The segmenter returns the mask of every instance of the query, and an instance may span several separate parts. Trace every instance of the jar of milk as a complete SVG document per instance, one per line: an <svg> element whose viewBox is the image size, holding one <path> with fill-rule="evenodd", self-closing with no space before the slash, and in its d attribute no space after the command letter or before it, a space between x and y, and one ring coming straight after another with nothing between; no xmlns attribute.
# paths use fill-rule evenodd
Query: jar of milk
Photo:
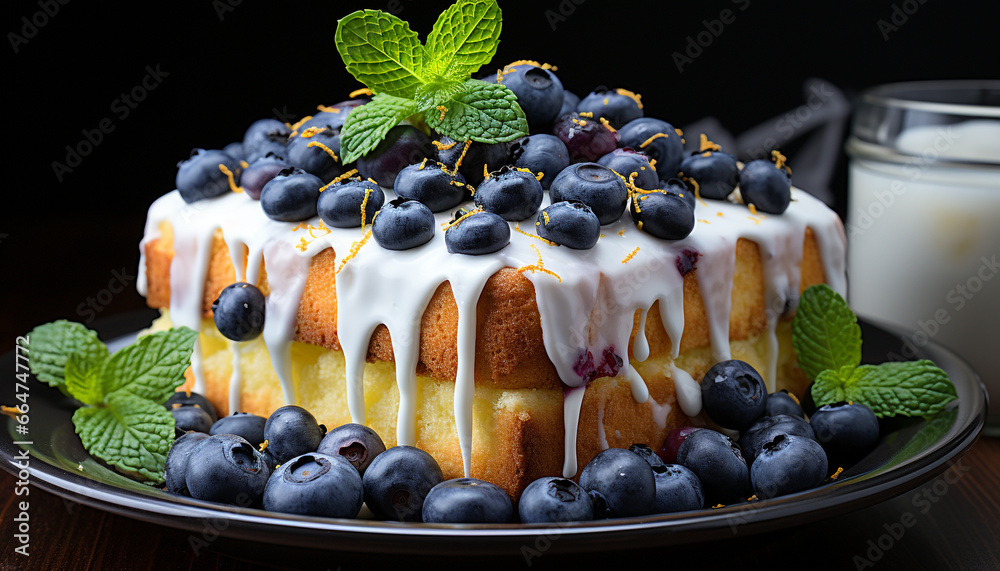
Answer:
<svg viewBox="0 0 1000 571"><path fill-rule="evenodd" d="M847 150L850 157L847 229L850 303L859 315L896 325L910 332L895 358L911 359L919 347L932 339L958 353L977 371L991 393L990 428L995 435L1000 423L1000 202L1000 80L919 82L884 85L865 92L857 103Z"/></svg>

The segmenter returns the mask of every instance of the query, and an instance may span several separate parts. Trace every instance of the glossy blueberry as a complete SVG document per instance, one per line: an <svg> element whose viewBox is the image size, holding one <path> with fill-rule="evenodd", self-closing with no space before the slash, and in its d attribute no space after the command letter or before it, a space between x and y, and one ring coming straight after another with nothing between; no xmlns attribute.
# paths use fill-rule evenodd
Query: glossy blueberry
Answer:
<svg viewBox="0 0 1000 571"><path fill-rule="evenodd" d="M362 224L361 205L365 206L365 214L364 219L366 224L371 223L377 211L381 209L385 200L384 193L378 185L366 180L348 179L325 188L320 194L317 203L317 214L329 227L348 228L358 227Z"/></svg>
<svg viewBox="0 0 1000 571"><path fill-rule="evenodd" d="M175 428L179 434L190 431L207 433L212 425L212 420L209 414L204 410L197 406L180 406L170 410L175 422Z"/></svg>
<svg viewBox="0 0 1000 571"><path fill-rule="evenodd" d="M233 341L243 342L255 339L262 333L265 319L265 309L266 305L264 296L256 286L245 282L238 282L225 287L212 305L215 325L223 336Z"/></svg>
<svg viewBox="0 0 1000 571"><path fill-rule="evenodd" d="M367 468L377 456L386 450L384 443L375 431L365 425L350 423L338 427L328 432L319 445L318 452L325 454L342 456L363 476Z"/></svg>
<svg viewBox="0 0 1000 571"><path fill-rule="evenodd" d="M316 215L319 190L323 185L323 181L317 177L300 169L290 167L282 170L272 179L265 184L260 195L260 205L267 216L272 219L287 222L294 222L308 219Z"/></svg>
<svg viewBox="0 0 1000 571"><path fill-rule="evenodd" d="M510 240L510 227L507 221L498 215L490 212L477 211L447 228L445 232L445 241L448 252L457 254L482 255L498 251L506 246ZM467 213L461 209L456 215L456 220Z"/></svg>
<svg viewBox="0 0 1000 571"><path fill-rule="evenodd" d="M683 157L683 144L680 136L671 124L661 120L647 117L641 117L626 124L618 131L619 147L630 147L647 155L652 159L656 160L656 169L661 180L665 180L675 177L680 168Z"/></svg>
<svg viewBox="0 0 1000 571"><path fill-rule="evenodd" d="M594 511L592 502L586 491L577 483L569 479L556 477L543 477L534 481L526 487L519 500L518 511L521 522L526 524L537 523L587 521L593 519Z"/></svg>
<svg viewBox="0 0 1000 571"><path fill-rule="evenodd" d="M734 359L720 362L711 367L701 382L703 408L710 418L720 426L735 430L743 430L749 427L765 413L767 394L765 384L759 373L746 362Z"/></svg>
<svg viewBox="0 0 1000 571"><path fill-rule="evenodd" d="M600 453L583 468L578 482L588 493L594 503L595 518L627 517L648 514L655 499L655 478L651 467L642 457L628 450L619 448L610 448Z"/></svg>
<svg viewBox="0 0 1000 571"><path fill-rule="evenodd" d="M283 157L270 153L265 156L258 158L245 169L243 171L240 177L240 186L245 190L246 194L255 200L259 200L261 192L265 184L271 180L282 170L291 166Z"/></svg>
<svg viewBox="0 0 1000 571"><path fill-rule="evenodd" d="M287 144L286 158L288 163L307 172L316 176L326 184L343 173L345 169L340 160L340 133L329 128L315 133L301 132Z"/></svg>
<svg viewBox="0 0 1000 571"><path fill-rule="evenodd" d="M612 126L617 129L635 119L643 117L644 113L637 99L626 94L626 90L620 89L613 90L603 87L598 87L579 102L576 109L578 113L592 113L595 120L601 117L605 118Z"/></svg>
<svg viewBox="0 0 1000 571"><path fill-rule="evenodd" d="M663 460L656 454L652 448L644 444L633 444L627 449L641 457L652 467L663 466L664 464Z"/></svg>
<svg viewBox="0 0 1000 571"><path fill-rule="evenodd" d="M516 95L518 104L524 112L529 126L533 130L547 126L556 118L563 104L564 98L564 89L559 79L552 71L529 64L504 67L500 73L488 76L483 80L492 83L499 83L507 87Z"/></svg>
<svg viewBox="0 0 1000 571"><path fill-rule="evenodd" d="M234 434L242 437L258 449L265 439L264 434L264 429L266 422L266 418L249 413L241 412L235 412L229 416L221 418L211 426L209 433L213 435L220 434Z"/></svg>
<svg viewBox="0 0 1000 571"><path fill-rule="evenodd" d="M231 190L228 177L223 171L220 166L230 171L233 175L235 184L239 185L239 178L241 167L238 160L220 150L193 149L189 158L178 163L178 170L175 180L176 187L182 198L187 203L191 203L221 195Z"/></svg>
<svg viewBox="0 0 1000 571"><path fill-rule="evenodd" d="M496 214L509 221L521 221L536 215L544 196L544 191L541 184L532 173L518 170L507 167L503 167L481 183L476 190L474 196L475 204L487 211Z"/></svg>
<svg viewBox="0 0 1000 571"><path fill-rule="evenodd" d="M779 415L775 416L766 416L760 419L747 429L741 433L738 443L748 464L752 464L762 450L764 445L780 434L799 436L815 439L813 430L803 418L789 415Z"/></svg>
<svg viewBox="0 0 1000 571"><path fill-rule="evenodd" d="M394 250L404 250L423 245L432 239L434 235L435 223L434 215L428 207L418 201L402 198L396 198L383 206L373 221L372 226L372 234L378 244L385 249Z"/></svg>
<svg viewBox="0 0 1000 571"><path fill-rule="evenodd" d="M338 103L330 107L337 111L321 111L315 114L307 121L299 126L298 131L299 133L311 127L328 127L332 129L341 129L350 113L356 108L365 104L368 100L360 99L355 99Z"/></svg>
<svg viewBox="0 0 1000 571"><path fill-rule="evenodd" d="M687 184L684 180L677 178L671 178L661 183L661 189L666 191L667 193L675 195L683 199L693 211L696 209L697 197L692 187Z"/></svg>
<svg viewBox="0 0 1000 571"><path fill-rule="evenodd" d="M544 189L549 189L552 180L564 169L570 164L569 152L562 140L553 135L545 134L537 134L519 139L512 144L510 154L511 159L517 168L526 168L537 175L541 175L540 183Z"/></svg>
<svg viewBox="0 0 1000 571"><path fill-rule="evenodd" d="M739 183L740 175L737 160L733 155L717 151L696 152L683 159L679 168L685 177L697 182L699 195L703 198L724 200L728 197Z"/></svg>
<svg viewBox="0 0 1000 571"><path fill-rule="evenodd" d="M790 178L786 171L775 166L771 161L762 159L749 162L744 167L740 174L739 185L742 199L745 204L753 204L757 211L773 214L781 214L787 209L791 200L791 185Z"/></svg>
<svg viewBox="0 0 1000 571"><path fill-rule="evenodd" d="M676 462L690 469L701 481L706 499L712 505L719 503L727 504L739 501L747 497L750 489L749 470L739 448L728 436L710 429L701 429L690 434L679 447Z"/></svg>
<svg viewBox="0 0 1000 571"><path fill-rule="evenodd" d="M624 213L628 200L628 188L623 180L614 172L606 167L595 163L580 163L571 165L560 173L552 182L550 189L550 195L552 203L574 200L585 203L597 216L602 225L613 223Z"/></svg>
<svg viewBox="0 0 1000 571"><path fill-rule="evenodd" d="M536 232L541 237L561 245L574 249L590 249L596 244L600 236L600 221L592 209L583 202L576 200L555 202L539 212L536 222Z"/></svg>
<svg viewBox="0 0 1000 571"><path fill-rule="evenodd" d="M468 199L470 195L464 176L460 173L453 173L449 170L445 170L442 163L429 162L410 165L401 170L396 178L394 190L398 197L420 201L433 212L440 212L452 209Z"/></svg>
<svg viewBox="0 0 1000 571"><path fill-rule="evenodd" d="M879 435L879 426L877 417L871 409L864 405L840 402L822 406L811 415L809 421L817 439L833 460L840 462L859 459L869 452L876 445Z"/></svg>
<svg viewBox="0 0 1000 571"><path fill-rule="evenodd" d="M690 469L678 464L661 464L652 466L655 480L656 496L651 513L658 514L701 509L704 507L705 497L702 483Z"/></svg>
<svg viewBox="0 0 1000 571"><path fill-rule="evenodd" d="M664 462L668 464L672 464L676 462L677 453L680 446L694 431L701 430L701 427L686 426L674 429L668 434L663 444L657 453Z"/></svg>
<svg viewBox="0 0 1000 571"><path fill-rule="evenodd" d="M609 153L619 146L619 135L604 125L599 120L574 114L568 114L558 118L554 123L552 131L566 146L570 154L571 162L592 162Z"/></svg>
<svg viewBox="0 0 1000 571"><path fill-rule="evenodd" d="M201 394L191 391L180 390L171 395L164 404L165 408L169 411L173 410L177 406L198 406L207 412L213 421L218 420L217 412L211 402Z"/></svg>
<svg viewBox="0 0 1000 571"><path fill-rule="evenodd" d="M685 238L693 231L695 224L695 213L684 197L666 190L658 189L653 191L635 194L630 204L630 209L633 222L644 232L665 240L679 240Z"/></svg>
<svg viewBox="0 0 1000 571"><path fill-rule="evenodd" d="M267 449L280 465L297 456L317 450L326 430L324 426L318 423L314 416L302 407L290 405L277 408L265 422L264 433L265 440L268 442Z"/></svg>
<svg viewBox="0 0 1000 571"><path fill-rule="evenodd" d="M377 518L384 520L419 522L422 518L422 508L426 496L431 489L444 480L440 467L430 455L422 450L409 446L395 446L378 455L368 467L363 477L365 503Z"/></svg>
<svg viewBox="0 0 1000 571"><path fill-rule="evenodd" d="M307 453L294 458L279 466L267 481L263 496L263 508L269 511L335 518L353 518L357 516L363 502L363 492L362 479L355 468L342 456L317 453Z"/></svg>
<svg viewBox="0 0 1000 571"><path fill-rule="evenodd" d="M189 454L185 476L185 481L191 497L198 499L248 507L259 506L270 472L260 452L244 439L235 435L223 434L210 436L199 443Z"/></svg>
<svg viewBox="0 0 1000 571"><path fill-rule="evenodd" d="M765 413L767 416L788 415L804 418L805 414L801 404L795 396L783 389L777 392L769 394Z"/></svg>
<svg viewBox="0 0 1000 571"><path fill-rule="evenodd" d="M386 188L393 188L397 174L408 165L419 163L425 158L434 156L434 148L429 137L417 128L409 125L398 125L391 129L377 147L362 157L358 159L356 165L360 175L365 179L371 178L379 185Z"/></svg>
<svg viewBox="0 0 1000 571"><path fill-rule="evenodd" d="M288 125L275 119L261 119L251 124L245 133L242 143L243 151L247 161L251 163L254 159L278 148L283 148L286 144L291 131Z"/></svg>
<svg viewBox="0 0 1000 571"><path fill-rule="evenodd" d="M166 490L177 494L188 495L186 480L187 463L190 454L199 443L210 436L201 432L188 432L176 438L166 456L165 471Z"/></svg>
<svg viewBox="0 0 1000 571"><path fill-rule="evenodd" d="M510 499L502 489L492 483L472 478L459 478L442 482L433 487L427 494L422 507L422 518L425 523L509 523L513 516L513 507Z"/></svg>
<svg viewBox="0 0 1000 571"><path fill-rule="evenodd" d="M764 444L761 452L751 466L750 476L755 494L761 499L776 497L813 488L821 484L826 477L828 466L827 456L822 447L815 441L806 437L780 434Z"/></svg>
<svg viewBox="0 0 1000 571"><path fill-rule="evenodd" d="M238 161L244 160L245 154L243 149L242 142L234 142L225 146L222 150L227 154Z"/></svg>
<svg viewBox="0 0 1000 571"><path fill-rule="evenodd" d="M511 162L511 149L512 143L504 142L491 144L461 141L457 142L447 137L438 138L436 155L437 161L445 165L447 169L454 171L456 163L460 163L458 167L458 173L462 175L468 183L474 187L479 185L485 178L485 173L498 170Z"/></svg>
<svg viewBox="0 0 1000 571"><path fill-rule="evenodd" d="M557 118L569 113L576 113L576 108L581 100L579 96L568 90L564 89L563 102L561 107L557 115Z"/></svg>
<svg viewBox="0 0 1000 571"><path fill-rule="evenodd" d="M615 149L602 157L596 162L613 170L628 180L632 181L634 185L641 189L655 189L660 187L660 181L655 169L651 164L647 156L630 148ZM631 178L634 172L635 178Z"/></svg>

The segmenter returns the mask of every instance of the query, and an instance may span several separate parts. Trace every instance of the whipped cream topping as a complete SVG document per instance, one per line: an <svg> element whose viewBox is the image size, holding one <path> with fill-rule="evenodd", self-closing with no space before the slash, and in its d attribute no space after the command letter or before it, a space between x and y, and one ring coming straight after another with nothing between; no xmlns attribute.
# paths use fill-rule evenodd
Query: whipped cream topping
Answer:
<svg viewBox="0 0 1000 571"><path fill-rule="evenodd" d="M416 437L416 377L421 317L439 285L449 282L459 311L454 410L466 477L470 475L477 302L488 278L503 267L520 268L534 286L546 351L564 384L565 476L575 475L577 431L585 384L596 377L620 375L629 381L636 402L649 402L648 388L627 357L636 311L642 323L633 345L634 360L641 363L650 355L644 327L648 309L658 301L663 325L672 342L672 358L677 358L684 325L683 272L694 264L709 323L713 359L729 359L729 322L737 240L742 237L758 243L763 264L767 303L768 367L766 379L769 391L774 391L777 345L775 329L779 317L797 305L805 229L812 228L820 249L827 283L846 296L844 261L845 236L841 220L821 202L801 190L792 189L792 203L783 215L756 215L739 203L699 199L695 211L698 222L688 238L670 243L637 230L627 211L618 221L602 227L602 237L591 250L575 250L538 240L530 219L512 227L510 244L492 255L474 256L447 253L442 227L453 218L450 212L436 214L439 226L431 242L410 250L390 252L370 238L345 264L343 260L364 235L362 229L327 229L317 217L300 225L269 220L257 203L244 193L232 193L186 205L176 190L163 196L151 206L142 243L138 290L146 296L144 245L159 236L163 221L172 225L175 254L171 264L170 316L174 324L200 328L205 281L214 233L221 230L240 280L256 283L264 264L269 285L263 338L287 404L297 403L290 355L299 305L312 257L330 247L337 255L337 332L345 358L348 405L353 422L365 423L363 372L371 334L382 323L390 332L400 399L397 423L397 444L414 444ZM692 417L701 410L700 387L691 376L671 363L663 373L674 379L679 407ZM239 346L234 342L233 373L230 383L230 411L240 409ZM205 390L198 345L192 359L196 392ZM670 405L652 404L656 421L664 426ZM242 276L244 245L248 251L246 276ZM386 202L396 197L391 190L385 190Z"/></svg>

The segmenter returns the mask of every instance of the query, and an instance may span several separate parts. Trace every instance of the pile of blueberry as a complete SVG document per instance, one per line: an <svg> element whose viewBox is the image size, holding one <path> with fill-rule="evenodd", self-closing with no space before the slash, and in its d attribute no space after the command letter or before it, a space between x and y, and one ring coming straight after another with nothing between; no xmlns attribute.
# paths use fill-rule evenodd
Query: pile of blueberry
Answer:
<svg viewBox="0 0 1000 571"><path fill-rule="evenodd" d="M238 412L218 420L211 404L199 394L179 392L165 404L174 415L179 435L166 458L166 490L200 499L295 514L348 518L356 517L365 503L376 518L393 521L447 523L569 522L676 512L780 496L810 489L839 474L838 468L856 462L873 448L879 436L878 420L870 409L860 404L836 403L812 411L808 421L798 400L786 392L767 394L761 376L744 361L732 360L715 364L701 382L705 413L722 429L739 431L738 440L711 428L685 427L672 431L657 451L643 444L604 450L582 469L578 482L562 477L541 477L526 487L515 509L507 493L492 483L472 478L444 479L441 468L428 453L408 445L387 449L376 432L360 424L346 424L328 432L307 410L293 405L279 408L268 418Z"/></svg>
<svg viewBox="0 0 1000 571"><path fill-rule="evenodd" d="M376 148L350 165L340 162L340 132L348 115L368 99L347 100L291 125L267 118L252 123L241 141L219 150L194 150L190 158L178 164L177 187L184 200L190 203L242 188L272 219L294 223L318 216L330 227L351 228L371 223L374 240L385 249L404 250L428 243L436 231L433 213L454 210L472 200L475 207L459 209L445 233L449 252L486 255L508 245L511 222L535 219L536 232L544 239L575 249L593 248L600 235L600 226L617 221L628 210L632 221L643 231L666 240L684 239L694 228L696 194L705 199L726 200L739 184L741 200L761 212L781 214L790 202L790 171L776 152L772 160L753 160L740 170L737 159L703 137L700 150L685 153L681 132L668 122L645 116L640 96L627 90L599 87L582 99L564 88L551 67L530 62L516 62L481 80L506 85L517 97L533 134L514 141L494 144L455 141L407 124L396 125ZM392 188L398 198L387 203L381 188ZM539 212L545 190L549 192L552 205Z"/></svg>

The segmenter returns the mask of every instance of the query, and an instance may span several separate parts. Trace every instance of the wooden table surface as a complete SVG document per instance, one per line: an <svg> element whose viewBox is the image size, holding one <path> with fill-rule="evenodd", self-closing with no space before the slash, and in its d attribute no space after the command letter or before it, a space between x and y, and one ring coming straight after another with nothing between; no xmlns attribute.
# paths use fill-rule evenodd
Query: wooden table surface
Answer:
<svg viewBox="0 0 1000 571"><path fill-rule="evenodd" d="M952 468L919 488L872 507L797 528L705 544L568 558L542 557L531 560L531 568L640 568L647 565L680 569L772 569L793 566L800 569L925 569L1000 570L1000 439L982 437ZM15 554L14 523L19 497L14 495L15 477L0 471L0 535L2 542L0 569L99 569L103 570L162 569L211 569L240 570L261 569L261 565L219 553L220 544L210 544L208 549L192 547L192 534L85 507L32 487L30 494L30 557ZM398 559L387 556L342 556L333 557L319 567L335 570L443 565L441 558L422 562L413 557ZM460 568L490 569L513 569L527 567L524 557L508 559L491 557L487 560L453 562ZM221 549L239 557L255 547L232 542ZM288 560L286 568L301 568L302 561Z"/></svg>

